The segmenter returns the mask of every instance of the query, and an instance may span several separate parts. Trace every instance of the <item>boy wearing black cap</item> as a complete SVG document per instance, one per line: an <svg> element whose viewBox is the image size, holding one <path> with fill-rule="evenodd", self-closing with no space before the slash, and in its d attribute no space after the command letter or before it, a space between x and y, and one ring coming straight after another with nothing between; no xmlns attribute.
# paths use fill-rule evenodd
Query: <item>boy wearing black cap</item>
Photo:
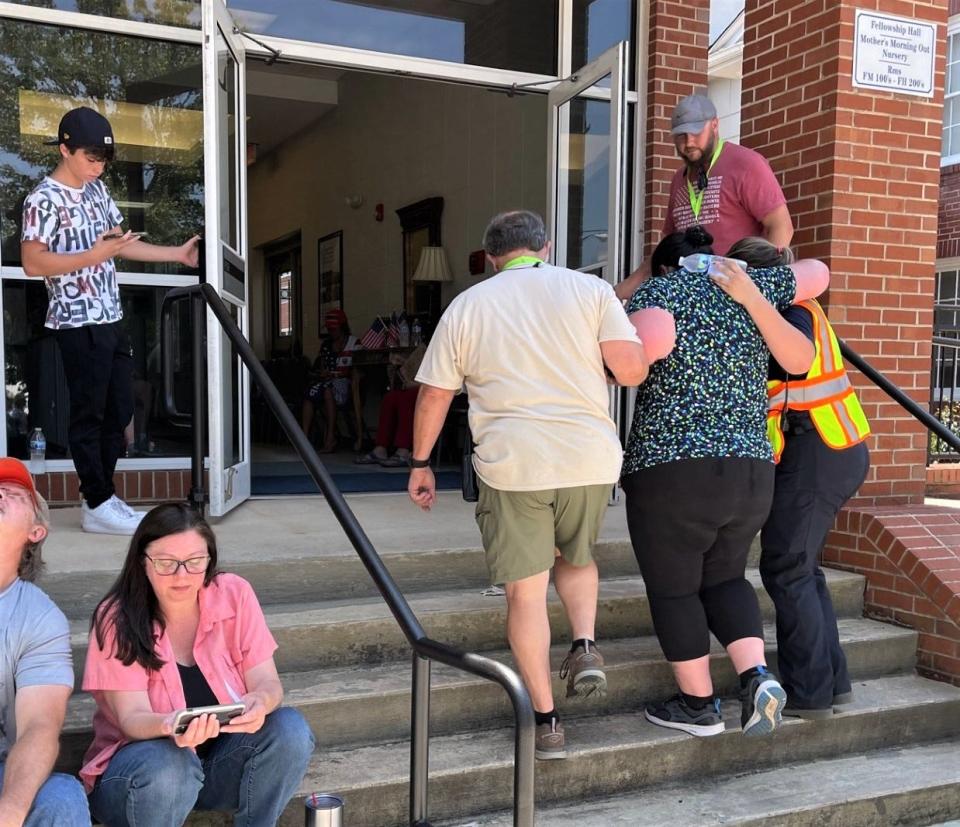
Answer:
<svg viewBox="0 0 960 827"><path fill-rule="evenodd" d="M119 229L124 218L100 178L114 154L114 137L108 120L92 109L83 106L64 114L55 140L48 143L59 147L60 159L56 169L33 189L24 202L21 254L25 275L45 278L49 300L45 326L53 331L59 345L70 394L69 442L83 497L83 530L99 533L132 535L144 513L135 511L114 494L113 475L117 461L124 451L124 430L134 412L131 344L121 324L122 314L114 257L147 262L176 262L192 268L198 265L197 236L176 248L143 243L138 233Z"/></svg>

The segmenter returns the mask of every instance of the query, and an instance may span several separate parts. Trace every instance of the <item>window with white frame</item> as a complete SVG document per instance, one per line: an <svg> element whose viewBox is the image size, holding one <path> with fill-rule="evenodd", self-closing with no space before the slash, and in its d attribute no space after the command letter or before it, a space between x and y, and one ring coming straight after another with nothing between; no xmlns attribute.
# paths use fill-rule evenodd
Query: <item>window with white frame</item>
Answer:
<svg viewBox="0 0 960 827"><path fill-rule="evenodd" d="M942 166L960 163L960 14L951 18L948 25L947 42L947 60L945 76L945 87L943 117Z"/></svg>

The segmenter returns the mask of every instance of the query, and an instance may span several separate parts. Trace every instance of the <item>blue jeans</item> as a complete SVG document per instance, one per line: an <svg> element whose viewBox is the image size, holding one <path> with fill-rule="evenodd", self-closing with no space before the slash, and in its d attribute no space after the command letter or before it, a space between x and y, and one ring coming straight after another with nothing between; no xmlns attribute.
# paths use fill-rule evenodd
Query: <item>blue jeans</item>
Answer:
<svg viewBox="0 0 960 827"><path fill-rule="evenodd" d="M55 773L50 776L37 793L33 805L24 823L24 827L90 827L91 822L86 798L81 782L75 777L59 773ZM2 788L4 773L4 764L0 761L0 788Z"/></svg>
<svg viewBox="0 0 960 827"><path fill-rule="evenodd" d="M201 761L193 750L179 747L169 738L141 741L126 745L116 753L90 795L91 810L97 819L109 827L180 827L193 809L233 812L236 827L264 827L275 824L304 776L315 742L308 725L300 713L290 707L282 707L268 715L261 730L253 734L222 734L211 743L210 753Z"/></svg>

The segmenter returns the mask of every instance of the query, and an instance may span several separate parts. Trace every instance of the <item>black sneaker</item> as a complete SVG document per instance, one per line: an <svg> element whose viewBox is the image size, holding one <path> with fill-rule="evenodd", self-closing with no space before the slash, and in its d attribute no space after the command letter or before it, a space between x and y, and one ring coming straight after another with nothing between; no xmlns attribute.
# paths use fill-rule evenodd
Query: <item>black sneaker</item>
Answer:
<svg viewBox="0 0 960 827"><path fill-rule="evenodd" d="M720 710L720 702L718 698L700 710L695 710L686 704L681 695L677 694L663 702L647 706L644 713L647 720L658 726L680 730L692 735L700 737L716 735L722 733L725 729Z"/></svg>
<svg viewBox="0 0 960 827"><path fill-rule="evenodd" d="M787 699L786 692L772 674L762 667L758 667L759 674L752 677L747 687L740 691L742 733L747 736L755 736L768 735L782 723L782 712Z"/></svg>

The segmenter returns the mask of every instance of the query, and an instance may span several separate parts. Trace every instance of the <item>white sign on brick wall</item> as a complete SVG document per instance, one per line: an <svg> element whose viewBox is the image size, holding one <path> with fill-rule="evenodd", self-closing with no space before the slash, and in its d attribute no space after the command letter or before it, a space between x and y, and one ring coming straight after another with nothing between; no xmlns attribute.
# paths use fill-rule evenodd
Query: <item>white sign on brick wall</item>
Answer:
<svg viewBox="0 0 960 827"><path fill-rule="evenodd" d="M934 68L936 24L868 11L858 10L856 14L853 71L853 86L929 97L934 94Z"/></svg>

